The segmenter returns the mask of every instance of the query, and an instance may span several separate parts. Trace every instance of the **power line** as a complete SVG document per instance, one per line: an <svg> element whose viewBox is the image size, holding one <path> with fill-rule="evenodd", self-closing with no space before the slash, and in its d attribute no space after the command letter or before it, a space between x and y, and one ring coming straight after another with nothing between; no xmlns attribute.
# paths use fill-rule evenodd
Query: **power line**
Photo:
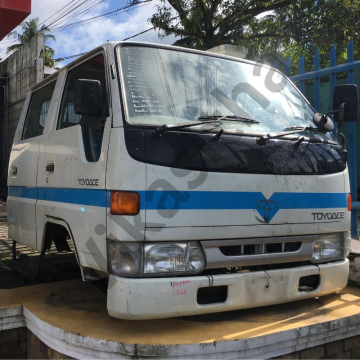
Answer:
<svg viewBox="0 0 360 360"><path fill-rule="evenodd" d="M17 36L16 38L3 38L5 39L1 40L1 43L9 42L13 42L18 40Z"/></svg>
<svg viewBox="0 0 360 360"><path fill-rule="evenodd" d="M76 18L80 19L80 18L100 4L106 0L72 0L55 13L39 24L38 24L37 28L40 28L41 24L49 28L50 27L44 24L51 19L51 24L55 24L56 22L59 24L65 24L71 20ZM0 48L0 57L7 56L14 52L13 50L10 54L7 50L8 47L14 44L18 41L18 36L16 39L8 40L4 40L12 42L5 47Z"/></svg>
<svg viewBox="0 0 360 360"><path fill-rule="evenodd" d="M14 51L9 52L7 51L8 47L16 43L19 39L19 37L16 37L16 38L12 40L12 42L5 47L1 48L0 51L0 57L2 57L5 55L9 56L9 55L13 53ZM78 2L81 0L72 0L66 5L54 14L44 21L40 23L37 27L38 28L43 24L47 21L55 16L58 16L61 11L68 7L73 3L76 1ZM6 51L3 50L7 49L6 50Z"/></svg>
<svg viewBox="0 0 360 360"><path fill-rule="evenodd" d="M19 40L19 36L16 31L12 31L6 36L10 38L10 34L14 35L14 39L10 39L12 38L2 40L1 43L3 46L3 42L10 41L10 43L0 49L0 59L4 58L2 57L4 56L8 57L9 56L17 50L18 49L14 49L10 51L6 50L11 46L14 45ZM5 50L7 51L4 51Z"/></svg>
<svg viewBox="0 0 360 360"><path fill-rule="evenodd" d="M74 7L69 10L64 14L60 16L47 25L48 28L51 28L51 26L64 19L64 18L77 10L78 13L84 5L88 7L89 1L87 0L82 0L79 5L74 4ZM72 17L75 15L73 14L70 16ZM75 14L77 14L76 12Z"/></svg>
<svg viewBox="0 0 360 360"><path fill-rule="evenodd" d="M126 12L135 7L140 7L148 4L157 0L144 0L132 5L128 5L110 12L77 22L71 23L66 24L67 21L76 17L77 16L82 14L82 16L105 0L92 0L88 1L84 0L80 2L82 0L72 0L55 14L54 14L40 24L39 25L45 24L45 22L57 15L59 16L51 21L50 25L46 25L52 32L61 31L86 24L91 22L100 20L106 17L113 16L117 15L119 13ZM126 41L133 38L155 29L155 27L152 27L126 38L121 41ZM61 61L67 60L81 56L88 52L83 52L83 53L55 59L56 62ZM56 22L65 24L66 25L50 28L50 26L56 23ZM89 5L84 9L80 9L84 4ZM179 15L170 19L171 21L175 19L179 18ZM70 14L77 9L79 10L74 14ZM14 43L18 40L16 39L12 42ZM66 15L68 17L66 20Z"/></svg>
<svg viewBox="0 0 360 360"><path fill-rule="evenodd" d="M84 25L88 23L102 19L106 17L113 16L114 16L120 13L126 12L135 7L141 7L157 0L143 0L143 1L136 3L138 4L128 5L123 7L107 13L100 15L87 19L77 22L72 23L62 26L55 27L50 30L53 32L62 31L68 29L78 26Z"/></svg>
<svg viewBox="0 0 360 360"><path fill-rule="evenodd" d="M82 7L85 3L85 1L83 0L77 0L70 8L65 10L63 13L59 14L58 15L58 16L49 23L47 25L48 29L49 28L54 24L59 21L65 18L70 14L80 7Z"/></svg>
<svg viewBox="0 0 360 360"><path fill-rule="evenodd" d="M55 62L67 60L74 58L76 58L86 54L88 52L84 52L79 54L73 55L72 55L65 57L57 59L55 59ZM126 41L133 38L138 36L155 29L155 27L152 27L129 37L123 39L120 41ZM176 16L172 18L171 17L170 21L174 20L180 17L181 16Z"/></svg>
<svg viewBox="0 0 360 360"><path fill-rule="evenodd" d="M55 59L55 62L57 62L72 59L72 58L76 58L86 54L88 52L85 52L78 54L60 58L59 59ZM122 40L120 41L125 41L138 36L147 32L156 28L154 27L148 29L136 34Z"/></svg>
<svg viewBox="0 0 360 360"><path fill-rule="evenodd" d="M56 62L62 61L74 58L79 57L86 54L88 52L84 52L79 54L78 54L65 57L60 58L53 60Z"/></svg>
<svg viewBox="0 0 360 360"><path fill-rule="evenodd" d="M66 19L60 20L57 26L61 26L63 23L64 25L71 20L77 19L81 19L84 15L92 10L97 6L101 4L101 3L106 0L92 0L92 4L91 1L89 1L87 3L88 7L84 9L80 9L77 13L76 11L73 15L71 15Z"/></svg>
<svg viewBox="0 0 360 360"><path fill-rule="evenodd" d="M10 39L9 38L10 43L0 49L0 60L4 56L8 57L9 56L17 50L18 49L14 49L10 51L6 50L11 46L14 45L18 40L18 38L12 40ZM5 41L7 40L3 40L1 42Z"/></svg>
<svg viewBox="0 0 360 360"><path fill-rule="evenodd" d="M7 57L14 53L17 49L17 48L14 49L9 51L7 50L9 46L10 46L14 43L12 43L6 47L2 48L0 51L0 58L2 61L4 56L6 56Z"/></svg>
<svg viewBox="0 0 360 360"><path fill-rule="evenodd" d="M153 28L150 28L141 32L126 38L121 41L126 41L132 38L136 37L145 33L151 30L155 29L155 27L151 27Z"/></svg>
<svg viewBox="0 0 360 360"><path fill-rule="evenodd" d="M56 16L57 14L58 16L60 12L67 7L72 3L76 1L80 1L78 0L71 0L71 1L60 9L55 13L45 20L39 24L39 26L46 23L46 21L47 21Z"/></svg>

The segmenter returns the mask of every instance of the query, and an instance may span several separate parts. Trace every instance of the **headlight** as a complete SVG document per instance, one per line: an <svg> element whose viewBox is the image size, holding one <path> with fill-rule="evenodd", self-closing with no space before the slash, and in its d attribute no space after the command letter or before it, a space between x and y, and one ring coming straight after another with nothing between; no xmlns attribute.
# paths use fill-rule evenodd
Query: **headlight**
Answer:
<svg viewBox="0 0 360 360"><path fill-rule="evenodd" d="M206 264L204 254L202 248L198 242L172 243L127 243L108 240L107 244L108 254L108 269L110 273L120 276L126 277L157 276L169 276L176 275L197 274L204 270Z"/></svg>
<svg viewBox="0 0 360 360"><path fill-rule="evenodd" d="M313 250L312 261L316 263L319 262L323 262L331 260L343 259L347 257L350 251L351 237L350 232L341 233L322 235L319 240L314 241L313 246Z"/></svg>
<svg viewBox="0 0 360 360"><path fill-rule="evenodd" d="M205 264L203 251L198 243L194 242L186 243L173 244L169 243L165 244L160 243L154 244L145 244L145 251L144 274L170 273L185 272L197 273L203 270Z"/></svg>

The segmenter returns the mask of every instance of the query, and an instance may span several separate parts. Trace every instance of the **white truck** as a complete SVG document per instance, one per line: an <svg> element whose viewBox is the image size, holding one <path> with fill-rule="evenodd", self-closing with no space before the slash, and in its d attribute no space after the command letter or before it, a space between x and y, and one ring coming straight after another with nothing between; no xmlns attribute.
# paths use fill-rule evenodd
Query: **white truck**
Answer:
<svg viewBox="0 0 360 360"><path fill-rule="evenodd" d="M8 212L9 234L13 240L44 253L54 243L60 249L66 248L68 240L72 242L84 280L108 277L107 305L110 316L124 319L149 319L219 312L281 303L319 296L338 291L347 285L351 201L345 150L331 133L333 122L327 115L318 114L289 79L276 70L256 63L194 50L134 42L109 42L78 59L35 86L27 96L16 132L10 159L8 179ZM355 121L357 117L357 88L351 85L336 87L334 117L339 127L343 121Z"/></svg>

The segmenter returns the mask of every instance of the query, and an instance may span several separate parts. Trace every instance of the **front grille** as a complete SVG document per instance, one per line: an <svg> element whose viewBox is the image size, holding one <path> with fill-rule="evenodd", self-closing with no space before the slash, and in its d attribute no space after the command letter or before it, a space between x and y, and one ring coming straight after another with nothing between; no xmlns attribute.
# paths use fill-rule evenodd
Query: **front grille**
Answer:
<svg viewBox="0 0 360 360"><path fill-rule="evenodd" d="M313 252L312 245L314 241L318 239L319 235L304 235L302 236L270 237L264 238L233 239L215 240L206 240L201 242L205 253L207 264L206 269L216 269L236 267L242 267L272 264L306 261L311 261Z"/></svg>
<svg viewBox="0 0 360 360"><path fill-rule="evenodd" d="M241 256L265 254L282 253L295 252L301 249L302 242L289 242L285 243L281 243L253 244L233 246L220 246L219 249L223 255L228 256Z"/></svg>

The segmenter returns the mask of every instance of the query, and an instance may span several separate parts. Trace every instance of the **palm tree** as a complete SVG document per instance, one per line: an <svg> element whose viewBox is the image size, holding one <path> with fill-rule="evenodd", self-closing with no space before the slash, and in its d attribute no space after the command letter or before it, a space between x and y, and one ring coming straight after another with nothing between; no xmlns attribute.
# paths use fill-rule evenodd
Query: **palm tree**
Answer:
<svg viewBox="0 0 360 360"><path fill-rule="evenodd" d="M35 18L28 21L21 23L22 29L22 34L19 34L15 31L10 33L9 36L15 36L20 43L12 45L7 48L7 52L10 52L16 50L24 44L28 43L38 32L43 32L45 37L45 42L50 39L56 40L54 35L50 34L50 30L44 23L39 29L38 24L39 18ZM44 62L46 66L55 67L56 63L55 64L54 57L55 51L50 47L45 45L45 60Z"/></svg>

